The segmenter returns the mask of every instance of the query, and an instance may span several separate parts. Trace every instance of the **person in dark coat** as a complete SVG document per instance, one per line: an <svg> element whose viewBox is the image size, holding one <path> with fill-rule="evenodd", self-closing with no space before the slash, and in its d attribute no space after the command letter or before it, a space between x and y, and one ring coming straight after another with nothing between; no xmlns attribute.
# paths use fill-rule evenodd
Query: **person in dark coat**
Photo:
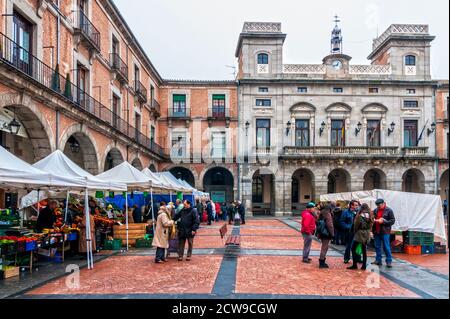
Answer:
<svg viewBox="0 0 450 319"><path fill-rule="evenodd" d="M192 203L188 200L184 200L184 208L180 212L176 213L173 220L178 221L177 224L179 244L178 246L179 256L178 261L183 261L185 246L186 241L188 241L188 249L186 261L190 261L191 259L193 247L193 241L200 224L197 212L191 207Z"/></svg>
<svg viewBox="0 0 450 319"><path fill-rule="evenodd" d="M139 209L138 205L134 205L133 208L133 217L134 223L142 223L142 214L141 209Z"/></svg>
<svg viewBox="0 0 450 319"><path fill-rule="evenodd" d="M340 228L339 221L342 214L342 208L340 207L340 203L337 203L333 210L333 214L334 218L333 219L333 223L335 230L334 244L339 245L345 245L343 238L342 231Z"/></svg>
<svg viewBox="0 0 450 319"><path fill-rule="evenodd" d="M354 239L352 249L353 265L346 269L358 269L358 260L356 251L358 246L361 245L362 251L363 260L362 261L363 265L361 269L366 271L367 263L367 246L370 242L371 237L370 234L374 223L373 218L372 212L367 204L363 204L354 221Z"/></svg>
<svg viewBox="0 0 450 319"><path fill-rule="evenodd" d="M353 232L353 227L354 219L359 209L359 202L356 200L352 200L349 205L348 209L342 212L339 222L339 225L344 235L346 246L344 257L344 263L349 263L351 256L351 250L353 242L354 233Z"/></svg>
<svg viewBox="0 0 450 319"><path fill-rule="evenodd" d="M237 204L238 204L237 207L237 212L239 213L241 220L241 224L244 225L245 225L245 208L241 201L238 201Z"/></svg>
<svg viewBox="0 0 450 319"><path fill-rule="evenodd" d="M373 232L374 236L376 252L376 260L371 264L381 266L382 264L382 245L386 256L386 264L388 268L392 268L392 258L390 240L391 228L395 223L395 217L394 213L392 209L388 207L383 199L379 199L376 201L377 209L373 211L374 221Z"/></svg>
<svg viewBox="0 0 450 319"><path fill-rule="evenodd" d="M323 208L320 213L318 218L320 226L320 223L324 223L326 233L318 233L318 236L321 241L321 249L319 261L319 268L330 268L326 263L326 255L328 251L330 241L334 236L333 215L331 207L327 206L327 207ZM320 227L317 228L320 229Z"/></svg>
<svg viewBox="0 0 450 319"><path fill-rule="evenodd" d="M39 213L37 221L36 228L37 233L42 233L43 229L50 229L54 228L54 223L56 222L56 218L54 214L55 209L58 208L58 202L56 201L50 201L48 205L43 209Z"/></svg>
<svg viewBox="0 0 450 319"><path fill-rule="evenodd" d="M211 225L214 218L213 213L212 204L210 200L209 199L206 203L206 210L208 217L208 225Z"/></svg>

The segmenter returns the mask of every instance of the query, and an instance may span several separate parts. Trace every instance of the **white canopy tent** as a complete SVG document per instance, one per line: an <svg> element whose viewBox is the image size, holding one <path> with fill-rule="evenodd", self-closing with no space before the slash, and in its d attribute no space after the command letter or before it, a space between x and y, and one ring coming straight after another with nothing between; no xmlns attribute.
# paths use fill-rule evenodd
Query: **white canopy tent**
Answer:
<svg viewBox="0 0 450 319"><path fill-rule="evenodd" d="M113 168L112 169L97 176L97 178L126 184L128 188L127 193L125 197L126 215L126 246L128 251L129 242L128 235L129 231L128 226L129 223L128 218L128 191L150 190L151 194L152 208L153 206L153 187L161 187L161 184L154 185L153 182L158 181L154 179L141 172L137 169L127 162L123 162L123 163ZM155 220L154 213L152 209L152 219Z"/></svg>
<svg viewBox="0 0 450 319"><path fill-rule="evenodd" d="M171 185L160 180L159 177L148 168L146 168L142 170L142 173L148 177L151 181L155 188L157 187L163 190L166 190L171 189Z"/></svg>
<svg viewBox="0 0 450 319"><path fill-rule="evenodd" d="M438 237L447 242L447 235L445 229L443 211L440 196L436 195L412 193L376 189L378 190L321 195L320 200L325 202L328 201L349 201L356 199L366 203L372 208L375 208L375 203L376 199L380 198L384 199L388 206L392 208L395 215L396 221L392 228L393 231L413 231L429 233L433 233Z"/></svg>

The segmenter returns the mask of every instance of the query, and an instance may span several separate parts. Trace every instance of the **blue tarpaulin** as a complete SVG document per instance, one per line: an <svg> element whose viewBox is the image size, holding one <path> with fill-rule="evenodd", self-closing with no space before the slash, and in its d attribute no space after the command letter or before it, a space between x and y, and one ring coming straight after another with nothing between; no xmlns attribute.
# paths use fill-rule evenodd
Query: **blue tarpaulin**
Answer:
<svg viewBox="0 0 450 319"><path fill-rule="evenodd" d="M132 208L135 204L139 207L147 205L151 202L151 196L149 192L145 198L143 193L134 193L132 198L131 194L128 194L128 206ZM177 198L177 194L173 193L171 198L169 194L165 195L159 194L153 194L153 200L154 204L158 204L162 201L167 203L171 202L175 202ZM114 197L114 198L107 197L106 202L116 205L120 210L125 208L125 197L121 194ZM188 200L192 203L194 199L192 195L183 195L183 200Z"/></svg>

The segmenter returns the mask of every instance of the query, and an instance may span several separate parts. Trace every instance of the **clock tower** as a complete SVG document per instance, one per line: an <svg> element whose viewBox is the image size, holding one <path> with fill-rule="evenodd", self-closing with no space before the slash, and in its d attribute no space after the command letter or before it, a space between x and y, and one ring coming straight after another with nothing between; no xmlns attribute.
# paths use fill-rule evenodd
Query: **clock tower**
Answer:
<svg viewBox="0 0 450 319"><path fill-rule="evenodd" d="M334 18L335 26L331 34L331 50L330 55L326 56L323 60L324 65L326 65L326 72L327 76L332 77L344 77L348 76L349 70L349 63L352 58L350 56L343 54L343 41L342 32L338 24L340 21L337 15Z"/></svg>

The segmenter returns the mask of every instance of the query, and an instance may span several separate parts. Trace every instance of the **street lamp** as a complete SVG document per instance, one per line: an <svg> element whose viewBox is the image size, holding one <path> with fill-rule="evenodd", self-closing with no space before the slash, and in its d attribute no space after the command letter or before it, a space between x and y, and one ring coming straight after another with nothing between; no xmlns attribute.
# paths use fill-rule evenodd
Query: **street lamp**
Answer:
<svg viewBox="0 0 450 319"><path fill-rule="evenodd" d="M390 126L390 128L388 128L388 136L389 136L394 132L396 124L393 122L392 122Z"/></svg>
<svg viewBox="0 0 450 319"><path fill-rule="evenodd" d="M428 130L428 136L429 136L435 132L436 130L436 123L432 123L431 126L431 130L429 127Z"/></svg>
<svg viewBox="0 0 450 319"><path fill-rule="evenodd" d="M324 131L326 127L326 123L324 122L322 122L321 127L319 132L320 134L320 136L322 136Z"/></svg>
<svg viewBox="0 0 450 319"><path fill-rule="evenodd" d="M9 130L10 130L12 135L16 135L18 134L21 127L21 125L14 117L13 120L8 124Z"/></svg>
<svg viewBox="0 0 450 319"><path fill-rule="evenodd" d="M289 133L291 129L292 124L291 121L288 121L287 123L286 132L286 136L289 136Z"/></svg>
<svg viewBox="0 0 450 319"><path fill-rule="evenodd" d="M80 145L76 139L73 136L68 140L70 148L73 153L79 153L80 149Z"/></svg>
<svg viewBox="0 0 450 319"><path fill-rule="evenodd" d="M249 121L248 120L245 124L246 136L248 136L248 132L250 125Z"/></svg>
<svg viewBox="0 0 450 319"><path fill-rule="evenodd" d="M355 129L355 135L358 136L358 135L361 131L362 127L362 123L360 122L358 122L357 127Z"/></svg>

